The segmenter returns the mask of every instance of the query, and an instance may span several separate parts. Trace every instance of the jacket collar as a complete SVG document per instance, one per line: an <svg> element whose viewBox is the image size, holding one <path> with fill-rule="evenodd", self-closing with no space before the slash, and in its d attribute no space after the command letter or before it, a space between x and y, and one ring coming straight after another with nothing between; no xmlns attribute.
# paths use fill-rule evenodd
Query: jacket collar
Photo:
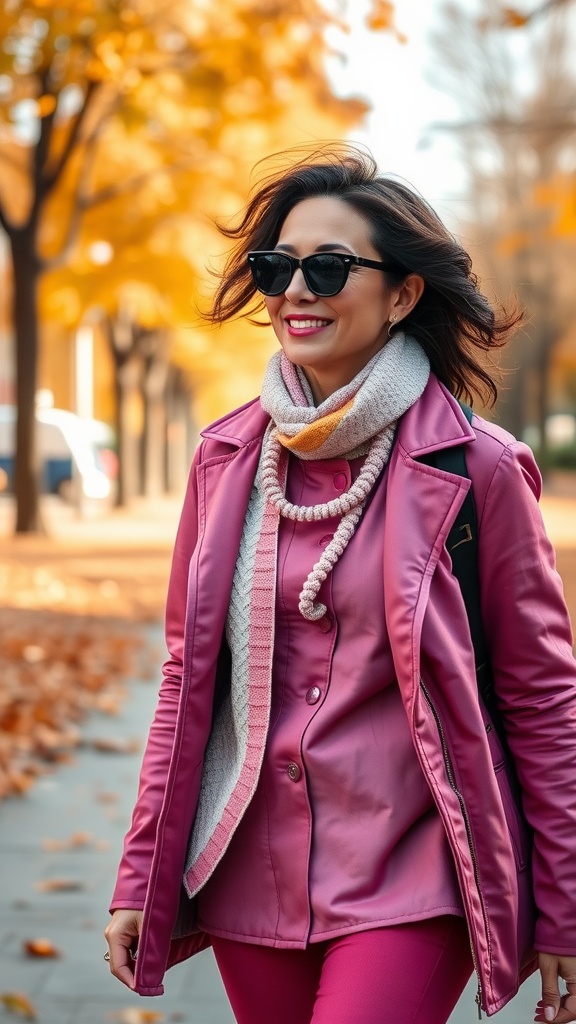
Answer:
<svg viewBox="0 0 576 1024"><path fill-rule="evenodd" d="M414 459L434 451L459 445L474 440L475 434L456 400L432 373L422 396L401 418L398 429L397 441L404 453ZM202 438L220 441L241 448L262 437L270 420L269 416L261 407L260 402L258 398L227 414L201 431Z"/></svg>
<svg viewBox="0 0 576 1024"><path fill-rule="evenodd" d="M475 439L475 434L458 402L448 391L435 375L431 374L422 396L403 416L398 424L397 443L403 453L414 459L432 452L466 443Z"/></svg>
<svg viewBox="0 0 576 1024"><path fill-rule="evenodd" d="M221 441L236 447L241 448L262 437L270 420L269 416L262 408L258 397L238 408L208 426L201 431L201 436L206 439Z"/></svg>

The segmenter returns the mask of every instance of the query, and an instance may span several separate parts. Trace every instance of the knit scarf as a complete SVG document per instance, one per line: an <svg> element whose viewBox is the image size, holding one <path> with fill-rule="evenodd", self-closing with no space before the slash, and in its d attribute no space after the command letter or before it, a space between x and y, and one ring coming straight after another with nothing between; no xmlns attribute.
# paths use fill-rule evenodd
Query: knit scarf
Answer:
<svg viewBox="0 0 576 1024"><path fill-rule="evenodd" d="M263 440L262 453L245 518L234 577L225 632L232 656L231 689L213 725L211 737L205 753L201 791L188 855L185 884L190 896L198 891L219 861L254 792L261 767L268 727L274 640L277 547L280 516L303 523L341 516L334 536L304 582L298 605L303 617L313 622L325 616L326 605L314 601L322 584L349 543L369 495L389 457L398 418L410 408L424 391L430 372L429 359L415 339L397 332L348 385L337 390L316 408L305 373L280 353L273 355L266 370L261 396L262 407L272 418ZM287 501L285 491L290 451L303 460L366 457L357 479L346 492L332 501L312 506L298 506Z"/></svg>

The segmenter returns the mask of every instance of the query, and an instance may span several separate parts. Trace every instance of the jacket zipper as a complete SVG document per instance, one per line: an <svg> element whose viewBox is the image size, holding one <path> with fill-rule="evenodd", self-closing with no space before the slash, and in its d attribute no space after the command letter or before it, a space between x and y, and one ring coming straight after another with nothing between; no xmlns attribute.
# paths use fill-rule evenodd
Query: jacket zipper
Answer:
<svg viewBox="0 0 576 1024"><path fill-rule="evenodd" d="M426 701L431 711L437 726L441 742L443 757L448 781L459 802L465 826L475 879L485 924L486 924L486 913L479 880L478 866L469 818L463 796L457 786L443 726L439 715L424 682L420 676L420 684ZM477 979L477 990L475 998L478 1012L478 1019L482 1021L482 987L478 962L472 941L469 942L474 969Z"/></svg>

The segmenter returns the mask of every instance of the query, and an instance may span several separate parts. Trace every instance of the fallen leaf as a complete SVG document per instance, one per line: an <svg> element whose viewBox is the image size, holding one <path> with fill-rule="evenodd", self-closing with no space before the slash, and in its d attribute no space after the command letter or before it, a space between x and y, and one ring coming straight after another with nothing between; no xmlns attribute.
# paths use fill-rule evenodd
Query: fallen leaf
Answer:
<svg viewBox="0 0 576 1024"><path fill-rule="evenodd" d="M79 831L74 833L73 833L68 842L69 847L73 848L84 847L94 844L93 838L90 832Z"/></svg>
<svg viewBox="0 0 576 1024"><path fill-rule="evenodd" d="M38 938L36 939L28 940L23 943L23 948L26 954L32 957L45 958L56 958L61 955L60 951L53 945L51 941L45 938Z"/></svg>
<svg viewBox="0 0 576 1024"><path fill-rule="evenodd" d="M95 796L96 800L101 803L113 803L117 802L120 798L119 794L114 792L106 791L100 791Z"/></svg>
<svg viewBox="0 0 576 1024"><path fill-rule="evenodd" d="M102 738L96 738L90 741L90 746L94 749L100 752L119 753L135 753L139 751L141 746L140 740L136 739L109 738L104 737Z"/></svg>
<svg viewBox="0 0 576 1024"><path fill-rule="evenodd" d="M109 1013L108 1018L112 1020L118 1021L118 1024L155 1024L155 1022L160 1022L166 1019L165 1014L154 1011L145 1010L134 1007L130 1007L123 1010Z"/></svg>
<svg viewBox="0 0 576 1024"><path fill-rule="evenodd" d="M96 711L113 716L118 716L123 706L126 695L124 691L120 690L115 693L105 693L97 695L94 704Z"/></svg>
<svg viewBox="0 0 576 1024"><path fill-rule="evenodd" d="M42 849L48 852L59 852L65 850L77 849L90 847L101 851L109 849L110 845L108 841L103 839L97 840L88 832L80 831L72 834L67 840L46 838L41 841Z"/></svg>
<svg viewBox="0 0 576 1024"><path fill-rule="evenodd" d="M17 992L4 992L0 994L0 1000L9 1012L22 1016L29 1020L36 1020L37 1016L36 1009L27 997L23 993Z"/></svg>
<svg viewBox="0 0 576 1024"><path fill-rule="evenodd" d="M22 656L25 661L32 663L43 661L45 659L46 653L44 649L38 645L30 644L23 647L22 652Z"/></svg>
<svg viewBox="0 0 576 1024"><path fill-rule="evenodd" d="M41 891L46 892L54 892L77 891L86 889L87 887L82 881L75 879L57 878L53 878L36 883L36 888Z"/></svg>
<svg viewBox="0 0 576 1024"><path fill-rule="evenodd" d="M41 841L41 846L44 851L49 852L56 852L65 849L65 841L61 840L51 839L48 838Z"/></svg>

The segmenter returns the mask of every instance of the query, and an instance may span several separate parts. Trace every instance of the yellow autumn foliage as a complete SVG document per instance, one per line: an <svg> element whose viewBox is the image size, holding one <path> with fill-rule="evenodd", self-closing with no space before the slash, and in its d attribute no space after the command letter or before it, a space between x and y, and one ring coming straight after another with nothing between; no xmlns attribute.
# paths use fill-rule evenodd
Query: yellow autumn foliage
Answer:
<svg viewBox="0 0 576 1024"><path fill-rule="evenodd" d="M210 269L221 265L224 247L213 220L236 216L246 200L252 167L267 154L298 144L345 137L365 116L368 104L363 99L335 97L326 75L327 29L339 19L319 0L172 0L163 5L149 0L23 0L0 11L0 74L4 83L0 101L0 205L12 223L22 223L38 209L38 257L46 266L41 292L42 316L71 331L96 309L112 316L130 291L134 311L146 326L161 326L173 335L172 359L191 373L201 422L256 392L273 342L267 331L239 323L209 331L198 316L214 285ZM386 0L373 0L368 17L372 29L394 31L394 6Z"/></svg>

